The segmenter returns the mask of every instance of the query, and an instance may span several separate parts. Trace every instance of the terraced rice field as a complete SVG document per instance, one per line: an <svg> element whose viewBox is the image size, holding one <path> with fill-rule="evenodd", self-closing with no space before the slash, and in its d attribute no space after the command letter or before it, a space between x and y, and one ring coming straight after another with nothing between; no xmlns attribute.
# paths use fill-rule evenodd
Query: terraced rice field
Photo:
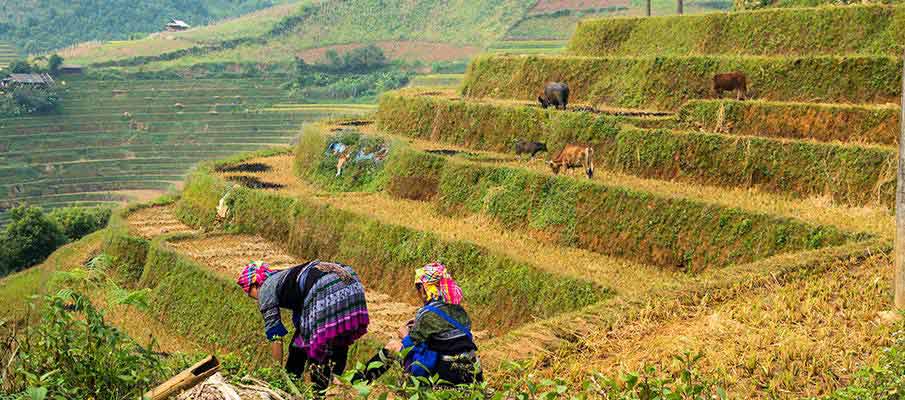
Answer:
<svg viewBox="0 0 905 400"><path fill-rule="evenodd" d="M502 340L490 339L481 346L489 366L503 359L540 359L542 375L580 379L586 372L634 370L651 363L667 370L673 368L672 357L685 351L701 352L704 356L699 367L710 376L720 380L731 392L759 397L826 394L828 389L844 385L852 371L873 361L882 347L889 344L894 327L882 312L890 308L890 260L884 250L859 253L858 244L826 249L823 253L836 255L826 258L819 252L792 253L745 265L735 265L691 274L566 246L529 231L502 226L500 221L482 213L448 216L439 213L433 201L403 200L381 190L375 193L327 193L293 174L291 155L246 160L271 166L269 171L243 174L283 185L276 193L308 199L383 222L433 232L448 240L460 240L480 244L495 254L515 258L558 275L590 280L614 291L615 297L570 315L564 315L513 330ZM642 178L616 171L602 171L592 182L629 187L662 197L734 207L753 213L773 215L856 232L869 232L884 241L892 236L892 216L883 208L850 207L817 198L804 200L750 189L734 189ZM550 176L549 169L538 160L526 161L511 154L484 149L474 143L465 146L431 140L385 131L371 125L355 128L360 132L406 143L419 151L442 151L451 162L467 165L510 168ZM571 179L585 181L575 173Z"/></svg>
<svg viewBox="0 0 905 400"><path fill-rule="evenodd" d="M283 81L262 79L231 80L137 81L96 81L74 80L60 84L64 112L58 115L11 118L0 120L0 207L4 208L23 203L54 207L72 205L117 204L129 199L134 190L153 190L163 193L177 186L186 172L198 161L289 143L297 134L302 124L323 118L358 115L373 107L336 104L302 104L279 87Z"/></svg>
<svg viewBox="0 0 905 400"><path fill-rule="evenodd" d="M9 64L17 59L18 55L14 47L8 43L0 42L0 69L4 68Z"/></svg>
<svg viewBox="0 0 905 400"><path fill-rule="evenodd" d="M150 239L163 235L180 234L180 238L169 240L168 245L227 281L232 281L247 263L254 260L265 260L275 269L290 268L304 261L287 253L277 244L255 235L212 233L201 235L187 226L180 223L173 214L173 206L160 206L140 209L127 216L130 229L141 236ZM410 304L394 301L391 297L379 292L369 290L366 294L371 322L367 339L382 342L394 337L397 329L414 315L416 307Z"/></svg>

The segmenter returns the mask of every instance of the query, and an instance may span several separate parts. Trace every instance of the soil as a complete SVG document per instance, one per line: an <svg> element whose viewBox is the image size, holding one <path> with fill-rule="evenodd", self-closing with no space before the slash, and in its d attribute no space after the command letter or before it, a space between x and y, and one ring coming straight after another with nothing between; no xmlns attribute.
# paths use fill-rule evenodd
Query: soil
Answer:
<svg viewBox="0 0 905 400"><path fill-rule="evenodd" d="M133 231L144 238L149 239L158 236L177 233L195 233L196 231L184 224L175 217L174 213L175 205L162 206L145 208L135 211L127 216L127 221Z"/></svg>
<svg viewBox="0 0 905 400"><path fill-rule="evenodd" d="M255 189L280 189L286 186L284 185L270 182L262 181L257 177L241 175L237 175L233 176L228 176L225 178L229 181L238 183L248 188Z"/></svg>
<svg viewBox="0 0 905 400"><path fill-rule="evenodd" d="M256 235L211 234L207 236L175 240L168 242L173 248L225 278L232 280L248 262L255 260L265 260L275 269L288 268L304 262L282 250L277 244ZM384 341L395 337L397 329L414 316L418 308L411 304L395 301L388 295L377 292L367 291L366 296L371 320L368 337L378 341ZM177 220L174 214L175 206L169 205L142 209L130 214L126 219L132 230L149 239L156 236L174 233L198 233ZM173 343L160 343L161 348L165 350L180 347ZM140 321L136 321L135 325L140 325Z"/></svg>
<svg viewBox="0 0 905 400"><path fill-rule="evenodd" d="M547 13L562 10L579 10L618 7L630 7L630 2L626 0L539 0L530 13Z"/></svg>
<svg viewBox="0 0 905 400"><path fill-rule="evenodd" d="M248 262L255 260L264 260L271 264L271 268L276 269L290 268L305 261L290 255L268 240L256 235L214 235L204 237L169 242L174 248L215 272L231 280L241 271ZM393 301L389 296L381 293L368 291L366 295L371 322L369 326L369 335L376 340L386 340L394 337L396 330L415 315L417 308L410 304Z"/></svg>
<svg viewBox="0 0 905 400"><path fill-rule="evenodd" d="M258 163L240 163L242 164L221 166L215 169L218 172L264 172L268 171L272 168L266 164Z"/></svg>
<svg viewBox="0 0 905 400"><path fill-rule="evenodd" d="M373 43L383 50L387 58L391 60L420 60L425 62L463 60L481 52L481 48L474 46L457 46L452 44L417 41L386 41ZM327 50L334 50L341 54L365 46L361 44L348 44L346 45L336 45L310 49L302 51L296 54L308 63L314 63L324 61Z"/></svg>
<svg viewBox="0 0 905 400"><path fill-rule="evenodd" d="M441 155L446 156L455 156L460 155L475 156L475 153L460 151L461 150L441 149L433 149L431 150L426 150L426 152L433 154Z"/></svg>
<svg viewBox="0 0 905 400"><path fill-rule="evenodd" d="M370 120L353 120L349 121L344 121L337 123L337 125L342 126L365 126L370 125L374 123L374 121Z"/></svg>

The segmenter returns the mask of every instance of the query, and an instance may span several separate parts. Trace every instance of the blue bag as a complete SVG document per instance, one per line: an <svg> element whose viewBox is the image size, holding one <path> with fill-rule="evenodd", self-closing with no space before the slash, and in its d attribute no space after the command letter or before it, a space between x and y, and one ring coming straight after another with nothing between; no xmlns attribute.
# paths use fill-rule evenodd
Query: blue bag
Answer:
<svg viewBox="0 0 905 400"><path fill-rule="evenodd" d="M419 377L429 377L436 368L437 362L440 358L440 354L437 352L428 348L427 343L423 342L413 347L406 357L405 369L409 374ZM432 306L428 305L423 308L427 311L432 312L445 320L457 329L465 333L469 338L473 340L472 334L470 330L440 310Z"/></svg>

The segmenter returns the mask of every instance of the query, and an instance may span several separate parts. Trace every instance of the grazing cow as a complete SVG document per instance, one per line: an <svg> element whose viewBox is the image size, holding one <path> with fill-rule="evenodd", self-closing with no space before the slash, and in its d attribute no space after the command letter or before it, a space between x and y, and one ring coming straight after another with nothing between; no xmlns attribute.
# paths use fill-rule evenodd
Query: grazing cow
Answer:
<svg viewBox="0 0 905 400"><path fill-rule="evenodd" d="M593 150L591 147L574 144L567 144L554 158L553 160L548 162L554 174L558 174L562 168L569 170L580 167L584 168L586 174L589 179L593 177L594 168L593 161Z"/></svg>
<svg viewBox="0 0 905 400"><path fill-rule="evenodd" d="M555 108L565 110L568 102L569 88L567 84L558 82L553 82L546 84L543 95L538 97L538 100L543 108L551 106Z"/></svg>
<svg viewBox="0 0 905 400"><path fill-rule="evenodd" d="M539 142L531 142L519 140L515 143L514 148L516 155L530 154L531 158L535 157L537 153L542 152L547 152L548 150L545 143Z"/></svg>
<svg viewBox="0 0 905 400"><path fill-rule="evenodd" d="M744 100L747 95L747 79L743 72L734 72L718 74L714 75L712 89L714 96L722 99L722 91L736 91L737 100Z"/></svg>

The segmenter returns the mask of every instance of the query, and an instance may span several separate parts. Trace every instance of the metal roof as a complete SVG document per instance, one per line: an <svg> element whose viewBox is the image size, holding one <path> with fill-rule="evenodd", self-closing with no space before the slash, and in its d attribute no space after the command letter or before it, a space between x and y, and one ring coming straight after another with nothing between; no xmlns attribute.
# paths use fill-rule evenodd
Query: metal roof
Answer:
<svg viewBox="0 0 905 400"><path fill-rule="evenodd" d="M45 74L20 74L14 73L9 75L9 77L4 79L13 82L23 84L53 84L54 80L49 75Z"/></svg>

